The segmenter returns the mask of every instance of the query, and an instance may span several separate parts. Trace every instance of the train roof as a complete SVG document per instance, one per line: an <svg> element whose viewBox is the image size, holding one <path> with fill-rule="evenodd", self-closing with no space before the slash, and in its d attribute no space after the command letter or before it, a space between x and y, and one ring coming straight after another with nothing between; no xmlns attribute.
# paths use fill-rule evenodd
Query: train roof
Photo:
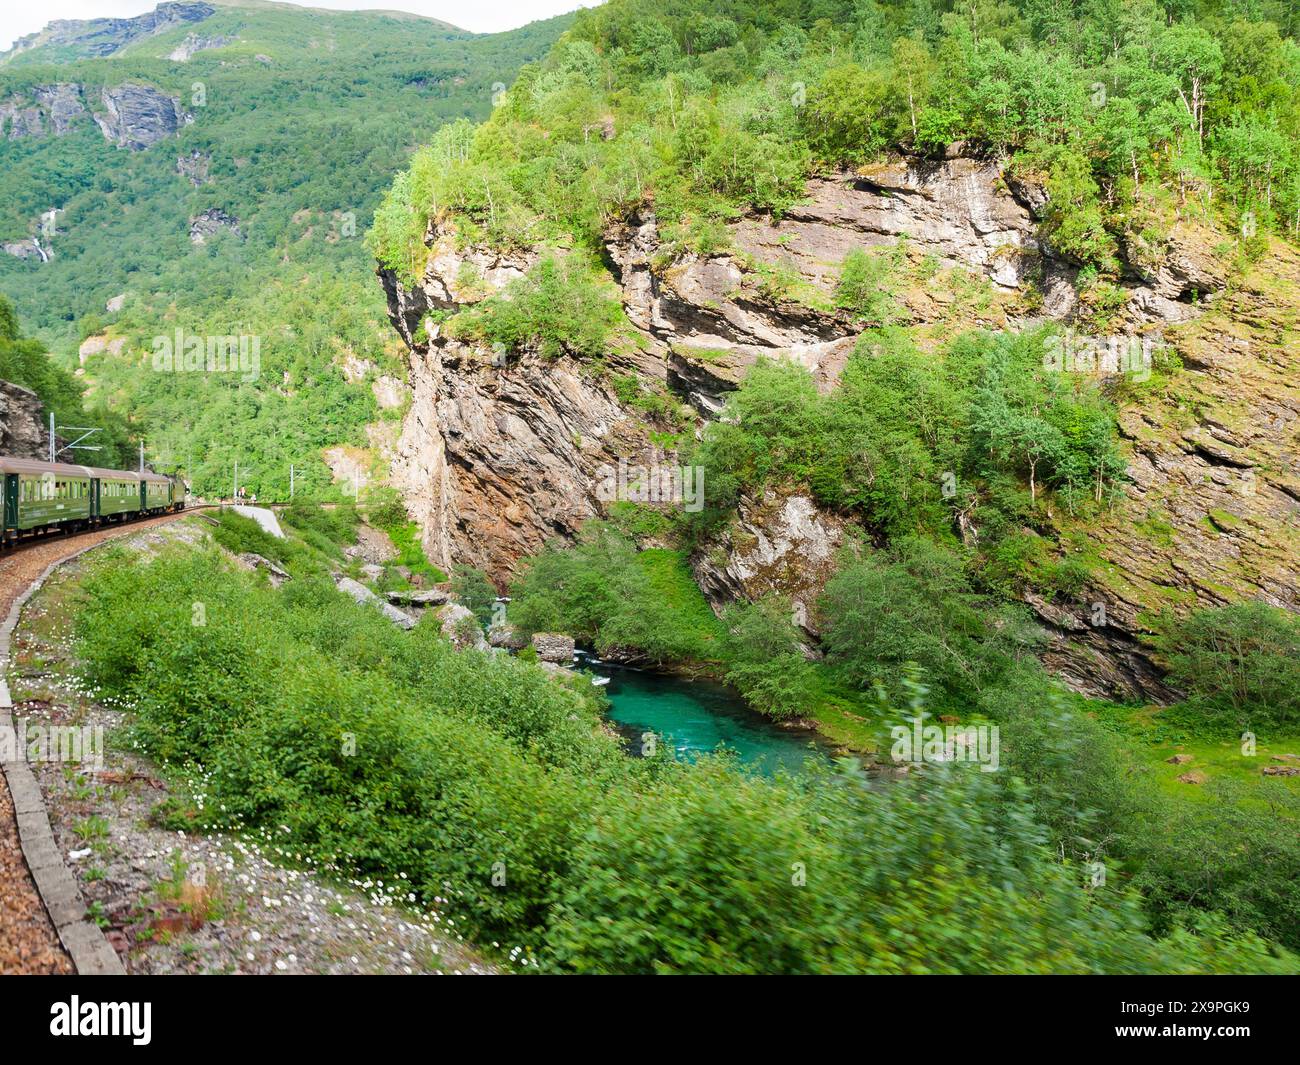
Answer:
<svg viewBox="0 0 1300 1065"><path fill-rule="evenodd" d="M61 463L50 463L41 461L5 456L0 456L0 473L14 474L45 475L106 480L107 479L139 483L140 481L169 482L170 478L163 475L150 472L140 473L129 471L113 470Z"/></svg>
<svg viewBox="0 0 1300 1065"><path fill-rule="evenodd" d="M4 456L0 456L0 472L8 474L34 474L38 475L49 474L65 477L88 478L99 476L87 467L61 463L54 463Z"/></svg>

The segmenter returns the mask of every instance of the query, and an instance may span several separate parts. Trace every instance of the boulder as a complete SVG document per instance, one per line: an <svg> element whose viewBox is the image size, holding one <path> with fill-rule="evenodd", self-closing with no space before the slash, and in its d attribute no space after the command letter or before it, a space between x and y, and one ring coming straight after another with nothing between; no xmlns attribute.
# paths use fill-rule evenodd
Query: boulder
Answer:
<svg viewBox="0 0 1300 1065"><path fill-rule="evenodd" d="M337 580L337 587L359 603L375 605L391 621L405 629L413 628L416 624L416 620L404 612L381 600L365 586L350 578L343 577Z"/></svg>
<svg viewBox="0 0 1300 1065"><path fill-rule="evenodd" d="M229 232L239 239L243 239L238 218L218 208L209 208L190 220L189 238L192 244L202 245L210 238L222 232Z"/></svg>
<svg viewBox="0 0 1300 1065"><path fill-rule="evenodd" d="M539 632L532 635L532 645L538 656L544 662L550 662L560 664L568 664L572 662L575 649L575 642L573 638L564 634Z"/></svg>
<svg viewBox="0 0 1300 1065"><path fill-rule="evenodd" d="M513 650L522 649L528 642L526 637L513 626L508 624L495 624L488 630L488 641L492 647Z"/></svg>
<svg viewBox="0 0 1300 1065"><path fill-rule="evenodd" d="M240 562L249 568L255 570L260 569L266 571L272 585L277 588L292 578L290 574L276 563L258 554L250 552L245 552L237 556Z"/></svg>
<svg viewBox="0 0 1300 1065"><path fill-rule="evenodd" d="M405 605L423 609L440 606L449 602L450 598L449 591L435 588L426 590L403 589L386 592L387 599L394 604Z"/></svg>
<svg viewBox="0 0 1300 1065"><path fill-rule="evenodd" d="M488 650L488 646L477 618L468 608L456 603L447 603L435 612L440 621L442 634L459 650L472 649L482 651Z"/></svg>

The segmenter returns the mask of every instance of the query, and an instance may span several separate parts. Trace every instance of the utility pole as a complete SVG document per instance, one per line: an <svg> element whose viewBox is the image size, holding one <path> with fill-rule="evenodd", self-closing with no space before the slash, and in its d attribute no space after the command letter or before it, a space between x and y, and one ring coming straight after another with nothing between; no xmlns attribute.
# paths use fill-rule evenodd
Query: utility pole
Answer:
<svg viewBox="0 0 1300 1065"><path fill-rule="evenodd" d="M294 466L291 462L290 467L290 500L292 500L294 496L295 482L295 473Z"/></svg>
<svg viewBox="0 0 1300 1065"><path fill-rule="evenodd" d="M52 412L50 416L49 445L49 460L52 464L58 460L58 455L65 451L71 452L75 449L94 451L103 450L100 446L83 444L82 442L101 430L96 427L82 427L70 426L56 427L55 416ZM82 434L60 448L56 444L57 432L61 430L66 433L78 432ZM74 459L75 455L70 455L69 459Z"/></svg>
<svg viewBox="0 0 1300 1065"><path fill-rule="evenodd" d="M145 472L144 465L144 444L142 440L140 443L140 460L139 473L142 474Z"/></svg>
<svg viewBox="0 0 1300 1065"><path fill-rule="evenodd" d="M237 459L234 463L234 493L232 498L233 502L238 503L238 464Z"/></svg>

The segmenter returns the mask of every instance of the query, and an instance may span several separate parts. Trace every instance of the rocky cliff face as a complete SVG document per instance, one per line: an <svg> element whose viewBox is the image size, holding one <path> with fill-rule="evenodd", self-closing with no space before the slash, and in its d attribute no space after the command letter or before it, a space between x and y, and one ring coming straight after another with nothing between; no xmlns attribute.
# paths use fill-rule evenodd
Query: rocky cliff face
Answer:
<svg viewBox="0 0 1300 1065"><path fill-rule="evenodd" d="M7 381L0 381L0 454L12 457L42 460L48 459L48 428L45 422L43 405L35 393L24 387Z"/></svg>
<svg viewBox="0 0 1300 1065"><path fill-rule="evenodd" d="M226 35L215 35L211 37L206 37L191 33L166 57L172 62L186 62L195 54L202 51L220 48L234 42L237 38Z"/></svg>
<svg viewBox="0 0 1300 1065"><path fill-rule="evenodd" d="M180 127L192 121L192 117L183 111L178 98L171 97L148 85L133 83L127 83L114 87L105 87L100 94L105 112L94 114L95 121L106 138L120 147L138 151L176 133Z"/></svg>
<svg viewBox="0 0 1300 1065"><path fill-rule="evenodd" d="M527 257L512 259L477 251L456 252L454 232L430 232L433 249L421 286L409 291L390 273L382 274L392 319L412 350L410 381L413 395L393 461L392 476L422 528L428 556L446 570L455 562L473 563L503 583L520 557L538 551L550 538L572 536L586 519L600 512L601 469L623 458L646 463L654 457L643 425L621 406L606 376L595 374L568 358L547 362L529 353L502 366L492 353L434 333L427 340L421 333L421 320L428 312L475 301L522 275L532 261ZM612 367L630 371L661 366L654 357L614 357ZM459 285L465 263L472 263L479 279L472 294Z"/></svg>
<svg viewBox="0 0 1300 1065"><path fill-rule="evenodd" d="M393 322L411 349L412 400L393 472L437 562L472 561L503 581L517 559L604 509L595 488L598 468L615 460L651 461L650 425L618 400L607 382L633 372L646 388L666 389L711 418L759 356L793 359L810 369L821 389L833 388L860 332L831 298L843 256L853 248L899 248L900 283L896 295L925 344L976 327L1017 328L1045 318L1084 319L1073 282L1076 270L1038 237L1042 190L1011 178L995 163L956 156L935 162L900 162L812 180L805 201L779 220L755 215L732 224L733 254L664 254L654 214L647 209L607 232L607 250L638 340L634 354L612 353L610 373L597 374L564 359L547 364L530 355L498 367L490 354L420 327L429 310L455 310L525 273L535 256L502 257L481 248L459 248L453 229L430 227L428 267L413 288L381 273ZM1054 639L1046 659L1075 687L1100 694L1159 697L1165 693L1142 640L1146 615L1165 604L1179 607L1256 596L1296 608L1296 569L1296 356L1284 343L1296 326L1296 288L1280 304L1250 287L1227 292L1212 233L1174 225L1158 243L1127 247L1126 305L1107 328L1121 336L1172 344L1186 366L1168 395L1125 408L1121 424L1133 448L1128 496L1104 521L1101 580L1073 604L1029 600ZM807 607L829 571L848 524L797 493L775 492L743 504L733 527L691 560L695 576L714 606L776 589ZM1281 287L1300 279L1294 254L1284 251L1260 274ZM470 293L457 281L468 274L479 279ZM772 285L773 268L787 280Z"/></svg>
<svg viewBox="0 0 1300 1065"><path fill-rule="evenodd" d="M10 139L50 136L60 137L75 131L84 117L90 115L106 139L119 146L136 152L174 134L193 119L182 109L178 98L169 96L152 86L140 83L127 83L102 89L99 97L102 111L87 111L83 86L74 82L35 86L0 103L0 131Z"/></svg>
<svg viewBox="0 0 1300 1065"><path fill-rule="evenodd" d="M112 56L136 41L168 31L178 26L201 22L215 13L216 9L210 4L193 0L177 0L173 2L159 4L153 11L131 18L99 18L87 20L53 20L42 30L19 39L8 52L0 53L0 63L7 62L17 55L50 45L77 58Z"/></svg>

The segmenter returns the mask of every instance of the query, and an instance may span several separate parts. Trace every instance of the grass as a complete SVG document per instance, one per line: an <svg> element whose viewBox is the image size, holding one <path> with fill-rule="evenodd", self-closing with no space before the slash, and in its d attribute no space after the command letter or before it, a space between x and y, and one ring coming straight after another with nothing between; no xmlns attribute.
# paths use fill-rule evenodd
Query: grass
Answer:
<svg viewBox="0 0 1300 1065"><path fill-rule="evenodd" d="M411 522L383 526L383 531L387 533L399 554L394 564L407 568L413 575L418 574L424 578L426 582L437 584L445 581L449 578L441 569L429 562L421 544L418 524Z"/></svg>
<svg viewBox="0 0 1300 1065"><path fill-rule="evenodd" d="M693 579L688 565L686 552L664 548L648 548L638 553L637 560L644 571L654 594L670 606L684 631L693 633L703 648L718 647L723 635L722 625Z"/></svg>
<svg viewBox="0 0 1300 1065"><path fill-rule="evenodd" d="M1125 738L1135 759L1145 768L1162 791L1193 803L1213 801L1204 787L1182 782L1177 778L1193 770L1205 775L1205 784L1213 780L1233 780L1250 789L1261 791L1279 781L1290 787L1300 789L1300 777L1265 777L1261 771L1265 766L1286 764L1272 759L1283 754L1300 755L1300 735L1278 735L1256 740L1255 755L1243 755L1241 739L1198 736L1181 724L1166 721L1160 706L1129 706L1093 700L1088 703L1089 712ZM1174 765L1168 760L1177 755L1191 755L1191 761Z"/></svg>

